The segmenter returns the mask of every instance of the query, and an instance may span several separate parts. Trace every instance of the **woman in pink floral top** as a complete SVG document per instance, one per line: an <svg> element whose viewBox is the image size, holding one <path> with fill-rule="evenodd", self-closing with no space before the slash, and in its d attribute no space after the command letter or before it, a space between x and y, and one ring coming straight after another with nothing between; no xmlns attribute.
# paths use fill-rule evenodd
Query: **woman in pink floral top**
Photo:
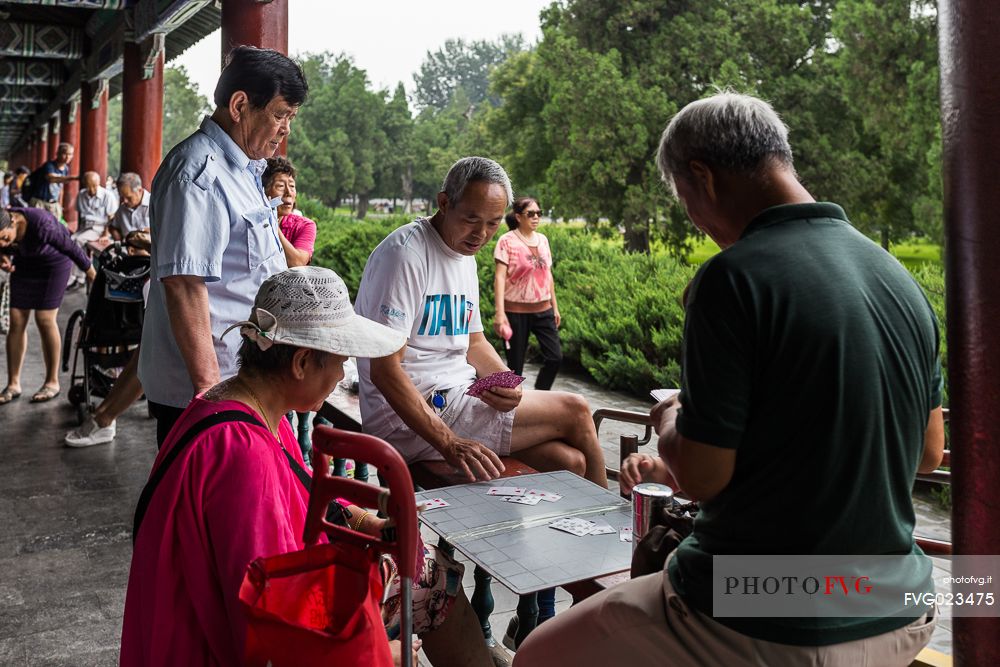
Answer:
<svg viewBox="0 0 1000 667"><path fill-rule="evenodd" d="M530 334L534 333L542 353L543 364L535 383L535 389L546 390L551 388L560 366L562 357L558 329L561 321L551 272L552 258L547 238L537 231L541 213L539 203L533 198L523 197L514 201L513 212L505 217L510 230L500 238L493 253L496 261L494 330L508 342L507 359L510 369L521 375Z"/></svg>
<svg viewBox="0 0 1000 667"><path fill-rule="evenodd" d="M296 170L288 159L279 156L267 159L267 167L262 177L262 183L268 197L281 199L276 211L279 222L279 235L289 268L308 265L311 259L317 234L317 227L315 222L294 212L297 195L296 184Z"/></svg>

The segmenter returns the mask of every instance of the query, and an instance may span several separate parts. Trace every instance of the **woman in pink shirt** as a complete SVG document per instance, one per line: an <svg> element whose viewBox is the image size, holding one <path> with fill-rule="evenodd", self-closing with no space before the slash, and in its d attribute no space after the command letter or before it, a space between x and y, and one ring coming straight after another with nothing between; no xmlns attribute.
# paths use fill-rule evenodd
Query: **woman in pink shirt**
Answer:
<svg viewBox="0 0 1000 667"><path fill-rule="evenodd" d="M124 613L120 662L127 667L243 665L247 623L237 595L248 564L254 559L304 549L303 536L309 496L302 477L308 476L290 425L284 417L288 410L315 410L343 376L342 364L348 356L377 357L394 353L405 344L405 335L355 315L343 281L333 272L319 267L298 267L269 277L260 288L250 320L235 324L244 339L239 351L240 371L194 399L171 430L154 463L150 480L159 478L136 531ZM436 665L491 665L477 620L462 590L462 566L442 552L423 547L421 580L413 582L414 630L424 641L424 650ZM390 560L383 569L386 589L383 619L388 634L398 629L399 578ZM354 530L379 535L384 521L366 510L341 502L348 510L347 524ZM224 411L237 411L256 421L222 421L186 439L185 434L206 417ZM399 641L392 642L398 658Z"/></svg>
<svg viewBox="0 0 1000 667"><path fill-rule="evenodd" d="M317 231L317 227L315 222L294 212L297 195L296 184L296 170L288 159L279 156L267 159L267 167L262 177L262 184L268 197L281 200L276 210L279 222L279 236L289 267L303 266L309 263L313 254Z"/></svg>
<svg viewBox="0 0 1000 667"><path fill-rule="evenodd" d="M541 213L537 199L522 196L513 202L513 211L504 218L510 231L501 236L496 245L494 255L496 261L494 329L498 335L508 341L507 358L509 368L521 375L530 334L535 333L544 362L535 383L535 389L544 390L551 389L562 360L561 346L558 331L561 319L557 303L551 269L552 257L546 237L537 231Z"/></svg>

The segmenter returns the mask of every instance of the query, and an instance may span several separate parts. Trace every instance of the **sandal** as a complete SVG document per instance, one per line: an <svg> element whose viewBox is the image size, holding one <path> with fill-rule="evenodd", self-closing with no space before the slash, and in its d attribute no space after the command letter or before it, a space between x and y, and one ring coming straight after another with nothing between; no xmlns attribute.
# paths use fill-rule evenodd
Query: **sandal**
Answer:
<svg viewBox="0 0 1000 667"><path fill-rule="evenodd" d="M0 405L4 405L13 401L20 397L23 393L21 391L12 389L8 385L0 394Z"/></svg>
<svg viewBox="0 0 1000 667"><path fill-rule="evenodd" d="M47 402L59 395L61 389L44 386L36 392L32 397L30 401L32 403L40 403Z"/></svg>

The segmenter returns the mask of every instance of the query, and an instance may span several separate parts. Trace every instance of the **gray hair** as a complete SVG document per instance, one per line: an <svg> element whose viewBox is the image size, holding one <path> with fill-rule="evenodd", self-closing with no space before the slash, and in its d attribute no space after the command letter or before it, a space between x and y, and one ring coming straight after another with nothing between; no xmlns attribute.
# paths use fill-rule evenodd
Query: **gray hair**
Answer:
<svg viewBox="0 0 1000 667"><path fill-rule="evenodd" d="M507 206L511 205L513 198L512 186L509 177L503 167L491 159L473 156L460 159L451 166L441 186L441 191L445 193L451 206L459 203L469 183L479 181L500 185L504 187L507 197Z"/></svg>
<svg viewBox="0 0 1000 667"><path fill-rule="evenodd" d="M11 226L12 222L11 218L9 214L6 210L0 208L0 231L4 230Z"/></svg>
<svg viewBox="0 0 1000 667"><path fill-rule="evenodd" d="M753 173L761 168L774 164L793 169L792 151L788 139L788 129L769 103L752 96L728 91L723 91L707 98L690 103L675 115L663 132L657 154L657 164L665 182L673 188L675 179L692 177L690 162L696 160L714 168Z"/></svg>
<svg viewBox="0 0 1000 667"><path fill-rule="evenodd" d="M141 178L137 173L131 172L125 172L120 174L116 182L116 186L120 187L124 186L129 188L132 191L136 191L142 188Z"/></svg>
<svg viewBox="0 0 1000 667"><path fill-rule="evenodd" d="M74 150L74 146L70 143L66 142L58 143L57 150L57 154L60 152L66 152Z"/></svg>

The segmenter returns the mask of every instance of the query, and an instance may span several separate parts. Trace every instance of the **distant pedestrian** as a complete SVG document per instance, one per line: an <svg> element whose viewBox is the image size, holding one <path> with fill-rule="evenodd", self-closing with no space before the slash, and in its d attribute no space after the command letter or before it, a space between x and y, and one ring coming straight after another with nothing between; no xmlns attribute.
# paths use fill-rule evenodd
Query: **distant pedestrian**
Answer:
<svg viewBox="0 0 1000 667"><path fill-rule="evenodd" d="M45 162L29 176L29 183L28 202L31 207L44 209L51 213L60 222L63 216L61 201L63 184L67 182L78 180L79 176L70 174L69 165L74 156L74 146L68 143L62 143L58 146L56 159Z"/></svg>
<svg viewBox="0 0 1000 667"><path fill-rule="evenodd" d="M10 201L9 206L14 207L28 207L27 195L24 191L24 185L31 170L26 166L22 165L16 170L12 181L9 188L9 193Z"/></svg>
<svg viewBox="0 0 1000 667"><path fill-rule="evenodd" d="M2 186L0 186L0 209L7 209L10 205L10 186L13 181L14 176L13 173L3 172L3 179Z"/></svg>
<svg viewBox="0 0 1000 667"><path fill-rule="evenodd" d="M507 356L508 367L516 373L522 374L530 334L534 334L539 344L543 362L534 386L537 390L550 390L561 365L562 355L558 329L561 323L552 274L552 255L547 238L537 230L540 220L541 210L536 198L522 197L514 201L511 212L504 218L510 230L499 238L493 253L496 262L494 331L508 343Z"/></svg>
<svg viewBox="0 0 1000 667"><path fill-rule="evenodd" d="M0 255L0 269L10 273L11 305L10 329L6 339L8 383L0 395L0 406L21 396L21 371L27 344L27 323L33 309L41 340L46 372L45 382L32 398L32 402L46 402L60 393L58 370L61 348L61 338L56 316L67 286L71 264L75 264L85 271L88 280L94 280L95 271L85 253L72 239L68 230L47 211L31 208L14 208L8 212L0 210L0 251L11 250L10 254Z"/></svg>

